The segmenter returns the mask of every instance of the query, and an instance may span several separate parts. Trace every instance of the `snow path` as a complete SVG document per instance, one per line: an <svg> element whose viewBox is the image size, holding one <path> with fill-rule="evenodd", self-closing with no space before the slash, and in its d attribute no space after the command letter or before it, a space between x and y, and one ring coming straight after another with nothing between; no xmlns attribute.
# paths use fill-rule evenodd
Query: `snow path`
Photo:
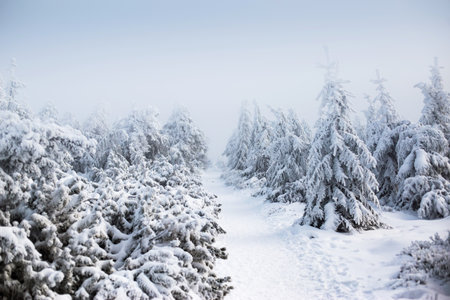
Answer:
<svg viewBox="0 0 450 300"><path fill-rule="evenodd" d="M229 256L227 260L218 262L217 269L220 274L231 276L234 288L227 299L303 299L314 299L308 296L308 292L300 281L301 263L295 253L289 250L288 245L283 239L279 229L271 227L261 212L263 201L255 201L248 191L241 191L225 186L218 172L209 171L204 176L204 182L207 190L217 195L222 207L220 223L227 233L220 238L220 243L226 245Z"/></svg>
<svg viewBox="0 0 450 300"><path fill-rule="evenodd" d="M204 185L208 191L217 195L222 207L219 223L227 233L218 237L218 245L227 247L228 259L217 261L217 273L221 276L231 276L233 289L226 299L252 300L277 299L450 299L450 288L437 284L431 286L420 286L393 290L389 287L393 282L393 277L399 270L403 258L397 255L400 251L414 240L426 240L437 231L443 238L450 227L450 217L433 221L421 220L404 213L383 213L383 221L394 229L380 229L351 235L321 230L307 226L291 226L303 214L304 204L294 203L289 205L264 202L264 197L251 197L251 190L237 190L226 185L220 177L220 171L210 169L203 176Z"/></svg>

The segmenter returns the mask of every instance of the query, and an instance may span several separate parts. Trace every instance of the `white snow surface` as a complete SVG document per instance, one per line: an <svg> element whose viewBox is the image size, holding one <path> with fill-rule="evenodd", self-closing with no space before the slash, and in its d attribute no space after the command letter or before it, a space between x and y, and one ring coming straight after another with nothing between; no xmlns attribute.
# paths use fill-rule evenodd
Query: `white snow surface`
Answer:
<svg viewBox="0 0 450 300"><path fill-rule="evenodd" d="M450 217L436 220L423 220L404 212L382 212L382 221L393 228L381 229L352 234L345 234L322 230L307 226L300 226L294 223L303 215L304 204L298 203L289 204L269 203L262 197L252 197L252 190L238 190L226 185L220 177L220 171L211 168L203 176L206 189L218 196L218 202L222 204L222 212L219 222L227 233L218 239L219 246L225 246L229 255L228 260L222 260L217 263L217 271L220 276L231 276L234 288L226 298L230 300L260 299L440 299L450 299L450 287L444 283L431 280L427 285L393 288L402 263L408 256L398 254L414 240L427 240L437 232L445 238L450 227Z"/></svg>

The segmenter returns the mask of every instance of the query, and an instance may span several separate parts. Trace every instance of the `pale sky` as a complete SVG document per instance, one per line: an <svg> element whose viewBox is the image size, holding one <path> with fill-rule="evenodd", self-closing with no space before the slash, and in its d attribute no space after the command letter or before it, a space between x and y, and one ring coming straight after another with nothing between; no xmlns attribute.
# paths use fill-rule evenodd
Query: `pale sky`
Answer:
<svg viewBox="0 0 450 300"><path fill-rule="evenodd" d="M163 123L174 106L181 104L189 109L195 121L208 137L212 158L222 152L229 137L236 126L241 102L247 100L282 108L292 108L312 125L317 120L319 103L315 100L323 84L323 71L316 66L324 61L323 46L328 46L332 58L338 61L340 78L351 81L345 87L355 96L352 100L354 109L359 112L366 107L363 94L374 95L374 86L370 82L378 68L388 80L386 85L395 100L395 105L402 117L417 122L423 104L420 91L413 87L416 83L429 80L429 68L435 56L439 58L446 89L450 92L450 0L412 1L379 0L375 1L245 1L114 1L0 0L0 72L6 79L8 66L12 57L17 59L17 76L28 85L22 94L24 101L36 111L49 101L53 102L61 113L69 111L82 119L100 104L105 105L113 118L124 116L132 107L139 108L150 105L158 109Z"/></svg>

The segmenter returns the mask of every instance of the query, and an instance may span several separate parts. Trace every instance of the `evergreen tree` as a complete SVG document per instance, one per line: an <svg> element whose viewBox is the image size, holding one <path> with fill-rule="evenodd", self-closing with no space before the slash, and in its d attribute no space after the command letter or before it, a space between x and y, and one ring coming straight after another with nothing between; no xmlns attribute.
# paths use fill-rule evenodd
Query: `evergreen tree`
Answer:
<svg viewBox="0 0 450 300"><path fill-rule="evenodd" d="M346 232L356 229L373 229L381 226L378 215L373 206L378 206L378 200L375 194L378 186L374 175L370 169L375 167L376 162L364 143L357 135L350 121L349 114L350 110L348 98L349 94L343 89L341 80L336 79L332 71L333 65L329 64L324 87L320 95L322 99L322 114L316 126L317 130L312 143L308 158L307 182L308 188L306 197L307 203L304 215L301 220L301 224L308 225L324 229Z"/></svg>
<svg viewBox="0 0 450 300"><path fill-rule="evenodd" d="M95 109L88 117L84 122L82 128L83 133L88 137L95 140L97 143L94 166L101 169L106 168L107 162L112 146L114 140L111 135L111 129L108 123L107 118L106 110L100 107Z"/></svg>
<svg viewBox="0 0 450 300"><path fill-rule="evenodd" d="M44 106L38 114L39 119L44 122L55 123L59 123L58 120L59 120L58 116L58 112L56 108L53 103L49 102Z"/></svg>
<svg viewBox="0 0 450 300"><path fill-rule="evenodd" d="M397 146L402 133L410 129L413 125L408 121L401 121L391 125L393 129L386 128L383 132L377 143L377 146L373 154L377 162L376 171L375 173L379 184L379 190L377 194L381 205L395 206L398 189L398 182L397 177L399 166L397 151Z"/></svg>
<svg viewBox="0 0 450 300"><path fill-rule="evenodd" d="M437 63L432 68L432 85L418 84L425 96L425 103L419 125L415 125L405 121L396 123L391 122L386 127L374 155L378 161L377 170L377 177L380 184L380 190L378 194L383 204L387 204L402 209L408 209L418 212L419 217L430 219L449 216L450 208L450 168L448 156L448 140L445 136L446 120L448 105L448 95L442 91L442 85Z"/></svg>
<svg viewBox="0 0 450 300"><path fill-rule="evenodd" d="M172 163L183 164L190 167L193 170L199 168L205 168L207 163L207 158L206 154L207 150L206 140L204 134L196 127L187 110L183 109L176 109L173 113L168 122L163 126L163 134L167 135L170 148L170 162Z"/></svg>
<svg viewBox="0 0 450 300"><path fill-rule="evenodd" d="M371 81L376 85L377 94L372 101L374 108L374 117L367 121L369 130L367 139L369 148L374 155L377 161L377 166L375 172L379 185L379 189L377 196L382 204L388 204L393 200L397 186L395 178L398 171L398 167L395 146L399 134L405 127L407 123L399 121L399 117L393 105L393 100L384 85L385 79L381 77L378 69L376 73L377 78Z"/></svg>
<svg viewBox="0 0 450 300"><path fill-rule="evenodd" d="M166 153L168 145L167 138L162 135L159 123L157 119L158 114L153 108L149 108L142 110L133 110L126 118L122 119L114 125L109 139L110 145L110 149L126 159L128 163L134 165L143 164L151 162L160 154Z"/></svg>
<svg viewBox="0 0 450 300"><path fill-rule="evenodd" d="M393 105L393 100L384 85L387 79L382 78L378 69L376 73L377 78L371 81L376 85L377 94L372 100L368 99L369 103L369 108L366 115L367 121L366 141L368 148L371 150L372 154L375 150L379 141L385 130L392 129L395 124L399 121L399 117Z"/></svg>
<svg viewBox="0 0 450 300"><path fill-rule="evenodd" d="M420 88L424 96L424 106L422 111L422 115L419 122L424 125L431 125L435 126L444 133L445 138L450 142L450 94L443 90L442 78L440 74L437 57L433 66L431 66L430 84L422 83L417 84L416 87Z"/></svg>
<svg viewBox="0 0 450 300"><path fill-rule="evenodd" d="M448 157L446 155L449 146L448 142L441 131L436 127L428 125L411 125L407 129L400 132L398 142L396 146L399 170L397 175L396 182L398 186L398 191L396 196L395 207L417 211L419 217L429 219L444 217L448 216L450 212L450 165Z"/></svg>
<svg viewBox="0 0 450 300"><path fill-rule="evenodd" d="M0 110L6 110L6 103L7 105L6 98L6 94L2 77L0 75Z"/></svg>
<svg viewBox="0 0 450 300"><path fill-rule="evenodd" d="M25 87L25 84L16 78L15 70L17 65L15 59L12 59L11 61L10 72L9 70L10 76L9 81L6 87L6 97L4 97L3 101L0 101L0 110L6 110L11 111L16 113L22 118L30 118L30 112L28 108L18 102L18 97L19 90Z"/></svg>
<svg viewBox="0 0 450 300"><path fill-rule="evenodd" d="M299 121L297 116L291 109L287 115L280 111L276 111L276 121L274 125L274 138L271 149L272 155L270 162L270 166L267 172L267 179L265 191L271 201L289 202L296 201L304 201L306 189L305 182L307 159L311 139L309 129L306 124Z"/></svg>
<svg viewBox="0 0 450 300"><path fill-rule="evenodd" d="M376 137L379 135L379 130L378 126L379 124L376 119L376 112L375 101L369 95L365 95L366 100L368 103L368 108L364 113L366 121L365 130L362 139L366 144L369 150L373 152L376 147L376 144L378 141ZM357 135L361 137L361 132Z"/></svg>
<svg viewBox="0 0 450 300"><path fill-rule="evenodd" d="M52 109L44 110L43 119L19 116L20 110L1 105L0 118L0 296L9 299L55 299L62 295L82 299L152 299L190 299L194 297L205 299L222 299L229 291L229 278L218 277L214 271L216 260L226 258L225 249L214 245L217 235L224 232L217 222L220 207L214 200L215 196L208 193L202 188L197 169L188 164L188 159L171 165L168 148L181 147L177 140L180 136L182 146L200 140L201 145L190 145L190 153L194 159L205 157L204 141L197 139L204 136L188 119L182 118L169 135L175 139L169 144L159 128L154 111L133 112L109 130L98 120L87 122L95 126L85 126L86 134L96 139L89 139L79 131L68 126L61 126L47 118ZM93 167L93 154L99 150L106 154L105 162Z"/></svg>
<svg viewBox="0 0 450 300"><path fill-rule="evenodd" d="M228 167L233 170L237 170L242 171L247 168L247 161L249 153L251 146L251 138L252 130L251 115L246 102L242 106L237 130L235 132L229 141L227 145L226 149L224 153L228 160Z"/></svg>
<svg viewBox="0 0 450 300"><path fill-rule="evenodd" d="M252 130L249 147L249 151L246 164L248 166L245 171L245 175L250 178L254 176L261 178L266 177L266 172L269 166L270 158L271 155L269 150L272 139L273 134L267 120L262 115L259 107L255 101L254 106L254 112L253 119Z"/></svg>

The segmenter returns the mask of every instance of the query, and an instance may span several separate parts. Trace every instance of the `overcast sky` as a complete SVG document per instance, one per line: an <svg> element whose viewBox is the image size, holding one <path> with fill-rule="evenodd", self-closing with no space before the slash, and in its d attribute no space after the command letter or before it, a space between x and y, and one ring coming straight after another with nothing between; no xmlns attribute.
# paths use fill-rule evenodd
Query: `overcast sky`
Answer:
<svg viewBox="0 0 450 300"><path fill-rule="evenodd" d="M311 124L317 119L319 102L315 100L323 84L323 71L316 66L324 61L323 46L327 44L332 58L338 61L340 77L350 81L345 87L355 96L352 100L355 111L366 108L364 93L374 95L374 86L370 82L378 68L388 80L387 85L401 116L417 122L422 106L422 94L413 85L429 78L429 66L437 55L443 68L444 87L449 91L450 81L450 0L406 1L385 0L369 1L245 1L118 1L104 0L76 1L0 0L0 70L4 78L11 58L16 57L18 67L16 75L28 85L21 96L35 111L51 100L61 112L69 111L82 119L98 105L105 105L113 118L123 115L131 109L151 105L159 110L163 122L175 105L183 105L189 109L195 121L208 137L212 156L221 153L237 122L241 101L248 100L283 108L293 108Z"/></svg>

